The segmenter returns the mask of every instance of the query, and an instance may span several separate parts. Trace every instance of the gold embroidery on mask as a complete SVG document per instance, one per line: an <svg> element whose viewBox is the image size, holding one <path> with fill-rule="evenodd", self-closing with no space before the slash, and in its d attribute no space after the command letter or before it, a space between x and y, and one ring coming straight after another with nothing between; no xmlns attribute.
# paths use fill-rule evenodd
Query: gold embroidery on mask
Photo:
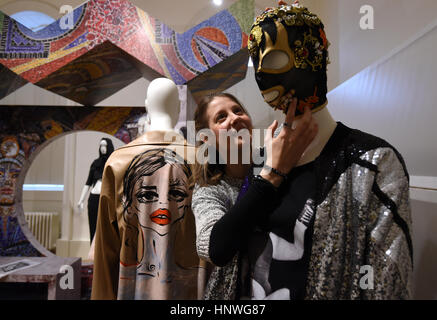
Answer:
<svg viewBox="0 0 437 320"><path fill-rule="evenodd" d="M294 67L294 54L289 46L288 41L288 35L286 30L284 26L280 22L276 21L275 22L277 32L276 37L276 43L274 44L268 33L264 31L265 43L265 50L263 51L260 50L260 61L259 66L257 72L263 72L273 74L278 74L283 73L288 71ZM288 62L284 65L277 68L269 68L263 67L263 60L270 54L275 51L280 51L286 54L288 58Z"/></svg>
<svg viewBox="0 0 437 320"><path fill-rule="evenodd" d="M288 26L298 26L321 27L322 22L315 14L311 13L308 9L297 4L293 5L282 5L277 8L268 8L262 14L257 17L255 22L252 27L251 33L249 37L248 44L249 53L253 58L257 58L261 54L260 59L260 65L258 71L262 71L261 64L261 60L269 52L273 50L268 50L267 38L268 36L265 32L264 34L266 41L265 50L261 53L260 45L262 40L263 32L259 24L268 18L273 19L278 29L277 43L281 37L279 24L285 32L287 32L282 24L282 20ZM329 43L326 39L326 36L322 29L320 28L320 34L323 40L323 44L320 44L319 40L311 34L305 33L304 43L299 41L294 50L290 51L288 43L288 36L283 37L286 39L287 45L283 43L273 45L276 49L280 48L295 62L291 61L287 66L289 66L304 69L311 65L312 71L317 71L317 69L322 67L323 55L323 51L328 49ZM282 68L280 72L273 70L268 70L269 73L277 73L287 72L282 70L287 68ZM329 57L326 62L329 63Z"/></svg>
<svg viewBox="0 0 437 320"><path fill-rule="evenodd" d="M252 28L248 43L248 49L251 56L254 56L258 54L258 49L262 40L262 36L263 32L261 26L257 25Z"/></svg>
<svg viewBox="0 0 437 320"><path fill-rule="evenodd" d="M318 68L322 69L323 53L324 47L317 38L313 36L310 29L309 34L304 32L304 40L303 44L300 40L296 40L294 44L296 46L294 50L295 60L295 64L296 68L305 69L310 66L314 72L318 71Z"/></svg>

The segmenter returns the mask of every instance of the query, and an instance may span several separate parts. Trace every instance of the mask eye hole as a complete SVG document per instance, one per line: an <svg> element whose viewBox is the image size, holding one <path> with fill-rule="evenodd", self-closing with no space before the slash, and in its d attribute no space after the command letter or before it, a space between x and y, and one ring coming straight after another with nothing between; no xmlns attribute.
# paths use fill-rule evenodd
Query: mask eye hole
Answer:
<svg viewBox="0 0 437 320"><path fill-rule="evenodd" d="M279 50L275 50L268 53L264 56L261 64L261 68L267 70L279 70L285 68L289 63L289 58L288 54L283 51Z"/></svg>
<svg viewBox="0 0 437 320"><path fill-rule="evenodd" d="M271 102L275 100L279 97L280 93L279 91L275 90L273 91L269 91L271 92L265 93L263 94L264 98L267 103Z"/></svg>

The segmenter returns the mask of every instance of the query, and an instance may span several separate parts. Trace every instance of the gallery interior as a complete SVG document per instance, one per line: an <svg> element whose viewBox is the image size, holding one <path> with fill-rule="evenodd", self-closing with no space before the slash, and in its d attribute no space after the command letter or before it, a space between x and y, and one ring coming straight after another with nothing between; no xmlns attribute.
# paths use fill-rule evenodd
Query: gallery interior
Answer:
<svg viewBox="0 0 437 320"><path fill-rule="evenodd" d="M276 6L276 0L224 0L220 1L96 0L0 0L0 131L2 183L0 187L0 265L7 266L20 261L31 265L15 272L0 273L0 299L69 299L90 300L93 277L93 254L87 202L83 195L91 164L99 155L99 143L105 138L111 141L116 151L145 133L140 123L146 114L145 103L147 88L154 79L162 77L170 79L177 85L181 109L175 129L186 132L200 98L210 92L228 92L237 97L250 114L254 128L266 129L275 120L283 122L284 114L267 106L255 80L255 71L246 46L253 21L266 7ZM324 0L301 0L300 4L308 8L322 19L329 42L328 99L332 116L346 125L384 138L403 155L409 175L414 260L413 283L413 299L437 300L437 150L436 145L437 93L435 86L437 71L437 2L433 0ZM59 279L71 272L74 281L66 291Z"/></svg>

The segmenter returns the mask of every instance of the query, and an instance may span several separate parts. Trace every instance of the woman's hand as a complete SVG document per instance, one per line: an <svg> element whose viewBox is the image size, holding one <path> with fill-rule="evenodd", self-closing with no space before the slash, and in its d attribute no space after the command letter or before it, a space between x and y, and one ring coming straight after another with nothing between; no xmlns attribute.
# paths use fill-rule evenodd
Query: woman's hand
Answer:
<svg viewBox="0 0 437 320"><path fill-rule="evenodd" d="M265 139L265 143L267 154L266 164L267 168L263 168L260 174L263 178L271 182L276 188L282 183L283 177L273 172L268 167L273 168L284 174L288 174L296 165L304 152L315 137L318 131L318 126L313 118L309 107L306 107L303 115L294 129L291 128L294 118L298 98L294 98L290 104L284 122L290 126L284 125L277 137L272 137L278 126L276 119L268 129L272 131L267 134Z"/></svg>

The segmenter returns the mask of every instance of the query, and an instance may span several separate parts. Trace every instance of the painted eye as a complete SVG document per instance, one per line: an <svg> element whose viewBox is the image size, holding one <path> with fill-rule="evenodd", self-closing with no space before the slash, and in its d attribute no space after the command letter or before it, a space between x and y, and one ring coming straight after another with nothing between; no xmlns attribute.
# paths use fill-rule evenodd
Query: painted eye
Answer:
<svg viewBox="0 0 437 320"><path fill-rule="evenodd" d="M289 61L289 56L283 51L277 50L275 50L268 53L267 54L263 59L261 65L262 69L279 70L284 68L288 65Z"/></svg>
<svg viewBox="0 0 437 320"><path fill-rule="evenodd" d="M169 200L179 202L183 201L187 196L188 195L184 192L177 189L173 189L169 191Z"/></svg>
<svg viewBox="0 0 437 320"><path fill-rule="evenodd" d="M152 202L156 201L159 197L159 196L156 192L152 191L144 191L146 192L141 192L136 195L137 198L139 202L144 203Z"/></svg>

